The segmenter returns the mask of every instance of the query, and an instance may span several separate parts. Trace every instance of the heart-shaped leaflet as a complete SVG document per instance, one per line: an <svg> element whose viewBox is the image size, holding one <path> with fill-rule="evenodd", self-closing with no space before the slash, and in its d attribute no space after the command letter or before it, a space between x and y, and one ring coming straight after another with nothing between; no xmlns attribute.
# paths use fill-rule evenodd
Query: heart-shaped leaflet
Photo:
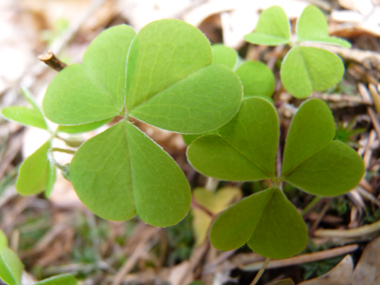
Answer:
<svg viewBox="0 0 380 285"><path fill-rule="evenodd" d="M210 239L212 243L217 249L224 250L230 250L238 248L247 243L250 248L257 253L263 256L274 259L280 259L292 256L303 250L308 240L308 235L306 226L302 218L296 209L277 187L271 187L243 199L229 208L216 218L212 226L210 232Z"/></svg>
<svg viewBox="0 0 380 285"><path fill-rule="evenodd" d="M342 194L352 189L359 183L364 173L364 165L360 156L350 147L342 142L333 139L335 135L335 126L334 119L328 106L322 101L318 99L310 99L302 104L293 119L289 128L285 146L281 178L287 182L307 192L318 195L327 196L334 196Z"/></svg>

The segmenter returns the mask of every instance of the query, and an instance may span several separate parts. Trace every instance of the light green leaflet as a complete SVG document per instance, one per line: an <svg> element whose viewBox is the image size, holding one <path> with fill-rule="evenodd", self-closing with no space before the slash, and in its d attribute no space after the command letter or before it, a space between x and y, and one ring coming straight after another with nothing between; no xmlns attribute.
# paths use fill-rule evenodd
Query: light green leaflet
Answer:
<svg viewBox="0 0 380 285"><path fill-rule="evenodd" d="M251 96L260 95L270 97L273 93L275 85L275 80L273 72L264 64L258 61L247 61L241 65L236 69L236 73L240 79L244 87L244 98L253 97Z"/></svg>
<svg viewBox="0 0 380 285"><path fill-rule="evenodd" d="M347 41L339 38L329 36L328 29L328 25L324 15L317 7L310 5L305 8L297 22L297 29L296 33L297 37L297 41L307 41L320 42L324 43L337 45L341 46L345 48L350 48L351 44Z"/></svg>
<svg viewBox="0 0 380 285"><path fill-rule="evenodd" d="M164 227L176 224L185 217L190 207L191 198L190 189L186 178L181 170L171 157L143 133L127 121L121 121L109 129L84 143L76 153L70 165L70 178L79 197L87 207L102 218L119 221L129 219L138 214L141 219L147 223L155 226Z"/></svg>
<svg viewBox="0 0 380 285"><path fill-rule="evenodd" d="M18 257L12 250L7 247L3 247L0 251L0 279L4 281L6 284L11 285L21 285L21 280L22 272L24 267L22 263Z"/></svg>
<svg viewBox="0 0 380 285"><path fill-rule="evenodd" d="M22 94L31 104L33 108L29 108L20 106L14 106L3 108L1 111L3 116L10 120L15 121L23 125L32 126L46 130L49 130L41 110L36 103L29 91L25 89L21 89Z"/></svg>
<svg viewBox="0 0 380 285"><path fill-rule="evenodd" d="M6 235L0 230L0 251L3 247L7 247L8 245L8 243Z"/></svg>
<svg viewBox="0 0 380 285"><path fill-rule="evenodd" d="M120 114L125 106L128 115L163 129L184 133L201 133L216 129L228 121L236 114L242 100L242 88L238 77L226 66L215 64L211 65L213 58L212 49L206 37L197 28L178 20L160 20L148 24L136 35L132 28L122 25L108 29L92 42L85 54L82 64L75 64L66 68L57 75L48 88L43 104L45 115L54 122L63 125L72 125L85 124L106 119Z"/></svg>
<svg viewBox="0 0 380 285"><path fill-rule="evenodd" d="M296 208L292 205L278 188L272 187L243 199L229 208L217 217L210 230L210 239L212 243L217 249L224 250L231 250L243 246L246 242L250 248L257 253L263 256L274 259L280 259L292 256L303 250L308 240L308 235L306 226Z"/></svg>
<svg viewBox="0 0 380 285"><path fill-rule="evenodd" d="M234 69L235 66L238 60L238 56L237 52L233 49L222 44L213 44L212 47L214 55L214 63L216 63L223 64L232 69Z"/></svg>
<svg viewBox="0 0 380 285"><path fill-rule="evenodd" d="M219 135L212 134L203 136L193 141L187 151L188 160L195 169L205 175L215 177L222 180L235 181L248 181L257 180L275 177L275 160L278 142L278 119L276 111L272 105L265 100L260 98L248 98L243 101L239 113L228 123L218 130Z"/></svg>
<svg viewBox="0 0 380 285"><path fill-rule="evenodd" d="M332 141L335 134L335 125L331 112L325 103L317 99L311 99L302 104L292 121L289 130L285 146L282 173L282 178L286 181L303 190L317 195L330 196L334 196L342 194L352 189L358 184L364 173L364 166L361 157L349 146L339 141Z"/></svg>
<svg viewBox="0 0 380 285"><path fill-rule="evenodd" d="M127 53L131 42L135 35L134 30L128 26L121 25L113 28L108 29L99 35L91 44L87 50L83 58L83 64L73 64L60 71L50 84L45 95L43 102L43 109L47 118L56 123L62 125L72 125L85 124L107 119L116 116L122 111L125 100L125 74Z"/></svg>
<svg viewBox="0 0 380 285"><path fill-rule="evenodd" d="M284 59L281 68L281 79L284 86L289 93L298 98L305 98L312 94L313 90L322 91L338 83L344 74L344 66L342 60L337 55L325 50L312 47L296 46L291 49Z"/></svg>
<svg viewBox="0 0 380 285"><path fill-rule="evenodd" d="M23 161L20 167L16 184L16 188L19 193L23 195L31 195L36 194L44 190L48 193L50 193L52 189L55 179L55 168L51 166L47 156L47 153L51 145L49 140L31 155Z"/></svg>
<svg viewBox="0 0 380 285"><path fill-rule="evenodd" d="M47 279L45 279L36 283L35 285L77 285L77 281L73 275L66 274L64 275L60 275L51 277Z"/></svg>
<svg viewBox="0 0 380 285"><path fill-rule="evenodd" d="M248 42L255 44L273 46L290 43L290 31L289 22L287 16L282 8L278 6L272 6L261 13L260 17L254 32L243 37Z"/></svg>

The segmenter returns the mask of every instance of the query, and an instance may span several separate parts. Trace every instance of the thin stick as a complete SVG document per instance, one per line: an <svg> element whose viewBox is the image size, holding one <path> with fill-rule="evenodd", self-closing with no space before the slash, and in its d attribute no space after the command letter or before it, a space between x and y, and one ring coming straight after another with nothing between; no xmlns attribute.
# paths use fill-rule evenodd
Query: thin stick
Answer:
<svg viewBox="0 0 380 285"><path fill-rule="evenodd" d="M214 192L216 190L219 183L219 180L215 178L211 177L207 177L205 188L207 190Z"/></svg>
<svg viewBox="0 0 380 285"><path fill-rule="evenodd" d="M38 59L57 71L60 71L66 67L67 67L67 64L58 59L51 50L48 50L47 52L43 54L38 56Z"/></svg>
<svg viewBox="0 0 380 285"><path fill-rule="evenodd" d="M374 233L378 231L380 231L380 220L369 225L365 225L357 228L352 229L340 230L335 230L321 229L314 231L314 235L318 237L329 238L354 238L363 236L367 236Z"/></svg>
<svg viewBox="0 0 380 285"><path fill-rule="evenodd" d="M250 285L254 285L258 282L268 265L271 259L267 258L266 258L264 262L262 267L260 268L259 272L258 272L253 280Z"/></svg>

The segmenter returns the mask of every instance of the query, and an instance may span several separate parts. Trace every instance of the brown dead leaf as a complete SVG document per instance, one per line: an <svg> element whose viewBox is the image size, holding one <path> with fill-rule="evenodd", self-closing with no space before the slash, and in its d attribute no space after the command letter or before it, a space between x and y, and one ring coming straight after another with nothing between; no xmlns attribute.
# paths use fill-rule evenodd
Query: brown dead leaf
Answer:
<svg viewBox="0 0 380 285"><path fill-rule="evenodd" d="M346 255L341 261L340 263L327 273L317 278L312 279L301 283L299 285L349 285L352 279L353 267L353 261L351 255Z"/></svg>
<svg viewBox="0 0 380 285"><path fill-rule="evenodd" d="M380 237L378 237L368 244L365 248L362 254L358 264L355 269L353 275L353 280L352 285L369 285L380 284Z"/></svg>

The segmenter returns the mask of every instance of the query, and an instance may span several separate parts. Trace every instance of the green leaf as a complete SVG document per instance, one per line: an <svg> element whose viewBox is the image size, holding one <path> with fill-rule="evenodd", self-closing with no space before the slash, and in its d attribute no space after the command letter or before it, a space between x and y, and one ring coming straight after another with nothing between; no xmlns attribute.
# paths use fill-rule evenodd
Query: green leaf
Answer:
<svg viewBox="0 0 380 285"><path fill-rule="evenodd" d="M289 183L307 192L318 195L329 196L334 196L345 193L355 187L361 179L364 173L364 167L362 159L352 148L341 142L332 140L335 134L335 126L333 117L330 110L324 102L318 99L311 99L302 104L293 119L289 128L288 134L285 146L282 173L282 178Z"/></svg>
<svg viewBox="0 0 380 285"><path fill-rule="evenodd" d="M1 110L2 114L6 119L14 121L27 126L32 126L46 130L48 129L47 125L42 114L37 110L25 107L19 106L12 106L10 107L6 107Z"/></svg>
<svg viewBox="0 0 380 285"><path fill-rule="evenodd" d="M70 177L77 195L87 207L100 217L107 219L119 221L130 219L138 214L142 220L151 225L162 227L174 225L184 218L190 207L191 197L189 185L186 178L181 170L171 157L144 134L130 123L125 121L121 121L104 132L85 142L77 151L70 165Z"/></svg>
<svg viewBox="0 0 380 285"><path fill-rule="evenodd" d="M311 99L302 103L292 120L287 135L284 153L282 169L282 175L285 175L298 165L331 142L335 134L335 125L333 116L326 103L318 99Z"/></svg>
<svg viewBox="0 0 380 285"><path fill-rule="evenodd" d="M57 130L58 132L62 132L70 134L75 134L87 132L98 128L106 124L110 121L110 119L107 119L103 120L92 123L80 125L70 126L64 126L62 125L58 126Z"/></svg>
<svg viewBox="0 0 380 285"><path fill-rule="evenodd" d="M257 253L268 258L279 259L291 257L304 249L308 240L308 235L306 226L296 208L292 205L278 188L272 187L243 199L239 202L229 208L217 217L210 230L210 238L211 242L217 249L224 250L230 250L238 248L242 246L247 242L249 247Z"/></svg>
<svg viewBox="0 0 380 285"><path fill-rule="evenodd" d="M73 275L66 274L64 275L60 275L51 277L47 279L45 279L36 283L35 285L77 285L77 281Z"/></svg>
<svg viewBox="0 0 380 285"><path fill-rule="evenodd" d="M36 194L46 189L48 173L50 164L48 160L47 153L51 145L49 140L30 156L24 160L20 167L16 184L16 188L18 192L23 195L31 195Z"/></svg>
<svg viewBox="0 0 380 285"><path fill-rule="evenodd" d="M67 67L58 73L48 88L43 103L43 109L46 117L55 123L62 125L72 125L85 124L103 120L114 117L122 111L124 104L126 95L125 90L126 64L129 47L131 42L135 36L135 32L131 27L124 25L120 25L108 29L102 32L89 46L83 58L83 64L74 64Z"/></svg>
<svg viewBox="0 0 380 285"><path fill-rule="evenodd" d="M7 247L3 247L0 251L0 279L4 281L6 284L11 285L21 285L21 278L24 266L18 257L12 250Z"/></svg>
<svg viewBox="0 0 380 285"><path fill-rule="evenodd" d="M3 232L3 231L0 230L0 251L3 248L8 246L8 241L6 236Z"/></svg>
<svg viewBox="0 0 380 285"><path fill-rule="evenodd" d="M284 59L282 64L280 73L282 82L287 91L294 96L298 98L306 98L314 91L323 91L337 84L341 79L344 73L344 66L342 60L336 55L326 50L312 47L294 46L288 53Z"/></svg>
<svg viewBox="0 0 380 285"><path fill-rule="evenodd" d="M55 166L51 163L49 163L49 167L48 168L46 185L45 194L46 197L49 198L54 186L56 179L56 170Z"/></svg>
<svg viewBox="0 0 380 285"><path fill-rule="evenodd" d="M128 56L127 89L127 99L126 106L130 116L157 127L177 132L190 134L195 133L201 133L213 130L228 122L238 111L242 98L242 87L240 81L233 71L224 65L212 64L213 56L211 47L207 39L201 31L186 23L178 20L168 19L153 22L141 29L133 42Z"/></svg>
<svg viewBox="0 0 380 285"><path fill-rule="evenodd" d="M275 80L274 75L270 69L266 65L261 62L257 61L247 61L238 67L235 72L239 77L244 87L244 96L261 95L270 97L273 93L275 85Z"/></svg>
<svg viewBox="0 0 380 285"><path fill-rule="evenodd" d="M297 22L297 29L296 33L298 41L305 41L320 42L324 43L337 45L341 46L345 48L350 48L351 44L347 41L339 38L329 36L328 29L328 25L324 15L318 8L312 5L305 8Z"/></svg>
<svg viewBox="0 0 380 285"><path fill-rule="evenodd" d="M237 52L233 49L222 44L213 44L212 47L214 54L214 63L216 63L223 64L232 69L234 68L237 62L238 57Z"/></svg>
<svg viewBox="0 0 380 285"><path fill-rule="evenodd" d="M11 107L4 112L4 116L11 120L16 121L24 125L30 126L34 126L45 130L49 130L48 126L44 117L44 115L40 107L35 100L33 95L31 94L29 90L25 88L21 88L21 93L26 100L32 105L33 109L22 107ZM9 113L9 118L5 113Z"/></svg>
<svg viewBox="0 0 380 285"><path fill-rule="evenodd" d="M287 16L284 11L280 6L271 6L262 12L254 32L243 37L247 42L255 44L273 46L290 43L290 31L289 22Z"/></svg>
<svg viewBox="0 0 380 285"><path fill-rule="evenodd" d="M250 98L244 100L241 106L239 113L228 123L218 130L219 135L206 135L199 138L192 142L187 151L187 156L190 163L196 170L205 175L215 177L222 180L237 181L243 181L258 180L268 178L273 178L275 175L275 161L278 143L279 134L278 132L279 126L277 114L275 108L266 100L259 98Z"/></svg>

